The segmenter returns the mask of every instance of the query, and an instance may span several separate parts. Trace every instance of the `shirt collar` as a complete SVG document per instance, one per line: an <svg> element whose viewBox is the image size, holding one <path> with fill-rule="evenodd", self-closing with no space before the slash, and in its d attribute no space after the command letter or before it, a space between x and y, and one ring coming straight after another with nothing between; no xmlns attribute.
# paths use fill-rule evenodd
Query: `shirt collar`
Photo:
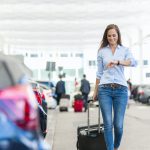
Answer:
<svg viewBox="0 0 150 150"><path fill-rule="evenodd" d="M118 49L122 46L118 44L117 47ZM106 47L110 48L109 43Z"/></svg>

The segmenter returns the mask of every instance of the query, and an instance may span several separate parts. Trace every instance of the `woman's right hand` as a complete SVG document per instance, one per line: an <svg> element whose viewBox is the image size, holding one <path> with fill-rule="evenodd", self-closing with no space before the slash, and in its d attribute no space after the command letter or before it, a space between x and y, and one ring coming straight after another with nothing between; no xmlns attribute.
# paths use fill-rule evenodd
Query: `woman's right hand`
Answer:
<svg viewBox="0 0 150 150"><path fill-rule="evenodd" d="M93 97L93 101L96 101L98 97L97 95L97 91L94 91Z"/></svg>
<svg viewBox="0 0 150 150"><path fill-rule="evenodd" d="M114 61L110 61L106 66L107 68L111 68L117 65L118 63L118 61L116 60L112 60Z"/></svg>
<svg viewBox="0 0 150 150"><path fill-rule="evenodd" d="M96 101L98 98L98 86L100 82L100 79L96 79L95 89L94 90L93 97L93 101Z"/></svg>

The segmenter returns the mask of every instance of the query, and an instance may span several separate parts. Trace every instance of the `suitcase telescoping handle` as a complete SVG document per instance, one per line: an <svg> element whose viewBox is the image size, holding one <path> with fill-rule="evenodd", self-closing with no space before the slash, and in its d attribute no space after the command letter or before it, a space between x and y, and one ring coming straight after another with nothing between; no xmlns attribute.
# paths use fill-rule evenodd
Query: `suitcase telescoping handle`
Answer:
<svg viewBox="0 0 150 150"><path fill-rule="evenodd" d="M88 127L88 136L90 132L90 103L94 101L92 100L88 100L88 121L87 119L88 123L87 121ZM98 108L98 133L100 133L100 107L98 105L99 110Z"/></svg>

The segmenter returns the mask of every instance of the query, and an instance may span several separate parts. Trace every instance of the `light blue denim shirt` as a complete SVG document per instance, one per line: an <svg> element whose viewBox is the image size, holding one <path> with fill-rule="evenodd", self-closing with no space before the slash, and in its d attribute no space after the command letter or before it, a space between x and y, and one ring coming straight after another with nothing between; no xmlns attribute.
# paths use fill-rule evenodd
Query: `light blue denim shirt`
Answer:
<svg viewBox="0 0 150 150"><path fill-rule="evenodd" d="M96 72L97 79L100 79L100 85L103 84L116 83L122 85L127 86L127 83L124 74L124 66L122 65L115 65L115 66L111 68L107 68L106 66L110 61L115 60L120 60L118 61L126 60L130 59L131 63L132 68L133 67L137 65L137 61L134 59L132 54L130 50L127 48L123 46L118 45L116 49L114 55L112 52L109 46L109 45L103 48L98 51L97 60L97 74Z"/></svg>

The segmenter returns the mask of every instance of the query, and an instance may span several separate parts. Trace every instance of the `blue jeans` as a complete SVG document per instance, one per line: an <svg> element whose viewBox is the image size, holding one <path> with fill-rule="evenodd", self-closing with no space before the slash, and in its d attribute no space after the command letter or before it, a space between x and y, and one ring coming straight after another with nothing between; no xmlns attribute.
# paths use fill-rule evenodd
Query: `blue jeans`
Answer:
<svg viewBox="0 0 150 150"><path fill-rule="evenodd" d="M128 98L127 87L123 86L120 86L115 88L109 87L105 87L104 85L100 85L98 89L98 96L99 102L101 109L103 119L104 127L104 135L107 148L107 150L114 150L114 148L118 148L120 145L121 140L123 132L123 126L124 116L126 108ZM114 139L113 136L113 130L114 132ZM112 112L113 110L113 114ZM114 131L113 129L114 127Z"/></svg>

